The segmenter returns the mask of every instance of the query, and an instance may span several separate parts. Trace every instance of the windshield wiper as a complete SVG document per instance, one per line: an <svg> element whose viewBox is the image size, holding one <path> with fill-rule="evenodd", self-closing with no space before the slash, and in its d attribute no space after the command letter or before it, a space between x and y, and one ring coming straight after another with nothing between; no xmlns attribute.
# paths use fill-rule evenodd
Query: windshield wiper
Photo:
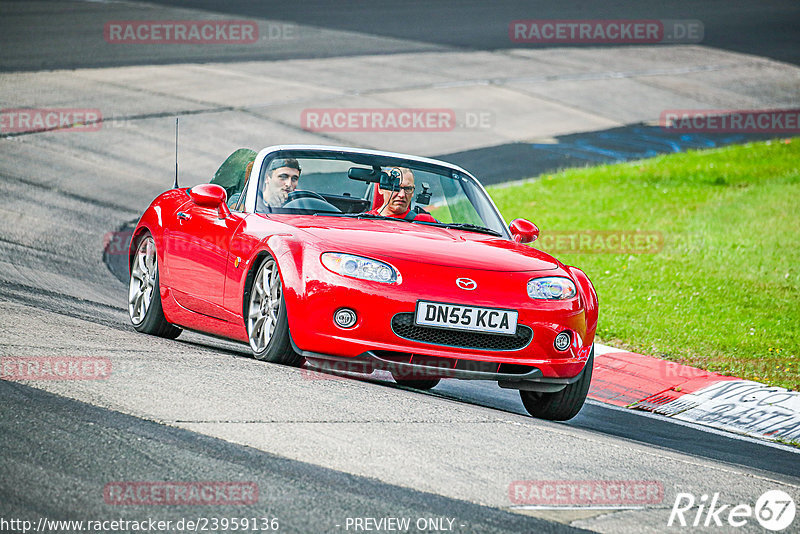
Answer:
<svg viewBox="0 0 800 534"><path fill-rule="evenodd" d="M351 218L361 218L381 220L402 221L446 228L478 232L487 234L503 238L503 234L495 230L481 226L468 223L444 223L416 220L416 219L409 221L403 218L398 218L372 214L368 213L345 213L327 214L325 215L339 216Z"/></svg>
<svg viewBox="0 0 800 534"><path fill-rule="evenodd" d="M364 212L366 213L348 213L336 214L336 216L341 216L351 218L361 218L381 220L401 221L412 222L404 220L406 219L385 216L372 214Z"/></svg>
<svg viewBox="0 0 800 534"><path fill-rule="evenodd" d="M468 223L436 223L422 222L422 224L429 224L443 227L453 229L458 229L462 230L471 231L493 235L499 237L504 236L499 232L495 230L481 226Z"/></svg>

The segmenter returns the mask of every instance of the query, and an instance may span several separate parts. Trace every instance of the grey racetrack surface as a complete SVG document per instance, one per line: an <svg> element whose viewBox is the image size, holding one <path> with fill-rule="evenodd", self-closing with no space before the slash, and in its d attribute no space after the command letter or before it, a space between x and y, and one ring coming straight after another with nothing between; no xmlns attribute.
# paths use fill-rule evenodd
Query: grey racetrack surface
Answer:
<svg viewBox="0 0 800 534"><path fill-rule="evenodd" d="M724 503L752 503L768 489L781 489L800 499L799 451L591 403L568 424L527 418L516 393L489 384L446 381L428 394L405 389L379 377L366 380L345 379L254 361L247 347L187 332L173 342L139 334L130 327L125 309L126 287L103 263L104 244L173 181L173 116L182 116L181 184L203 183L234 148L292 142L351 144L432 155L458 153L486 161L481 150L510 142L528 146L592 130L602 131L654 119L664 107L790 107L798 103L797 69L787 64L729 52L737 50L796 62L794 4L775 2L771 9L710 2L695 12L653 4L652 17L705 19L709 46L499 51L509 18L560 16L564 11L534 11L535 5L488 4L420 3L409 10L375 2L355 20L328 4L313 4L301 13L281 4L231 3L209 15L201 3L3 2L0 20L0 99L3 107L97 107L109 119L98 132L54 131L0 137L0 357L87 356L110 358L113 373L107 380L0 382L0 517L98 518L197 515L197 510L111 507L102 502L102 486L115 480L256 480L262 492L257 509L279 516L287 532L335 531L337 517L458 516L461 531L557 531L568 526L602 532L663 532L677 493L720 494ZM258 17L261 24L296 23L302 39L259 43L255 48L109 47L96 32L108 20L204 17ZM457 109L490 109L496 118L493 130L440 135L314 133L297 124L304 107L437 106L444 100ZM644 507L609 510L524 510L509 498L509 488L518 480L655 480L664 487L664 500ZM593 16L646 17L646 4L630 11L611 4ZM495 181L534 173L526 166L488 174ZM203 509L203 515L228 515L241 510ZM379 26L389 12L393 24ZM754 522L741 531L759 531Z"/></svg>
<svg viewBox="0 0 800 534"><path fill-rule="evenodd" d="M125 519L136 521L152 518L161 521L206 518L259 518L278 519L280 532L333 532L344 529L349 517L447 518L457 532L577 532L574 528L491 508L420 492L285 459L215 439L88 405L7 381L0 381L2 466L0 472L2 480L24 482L24 487L0 486L1 512L4 518L67 520ZM259 497L257 503L241 505L173 506L119 505L104 499L104 486L112 481L190 480L256 483Z"/></svg>
<svg viewBox="0 0 800 534"><path fill-rule="evenodd" d="M102 2L2 2L4 12L0 25L0 70L28 70L190 62L264 60L350 56L365 53L397 53L448 49L471 50L495 50L513 47L508 35L508 24L514 20L535 19L697 20L704 26L703 45L776 59L797 65L800 60L800 6L791 0L750 1L746 0L691 2L677 0L636 2L619 1L598 3L503 0L496 2L469 1L397 2L387 0L350 4L327 0L294 3L284 2L158 0L148 3ZM274 20L275 27L271 33L267 26L262 27L262 42L252 46L217 46L212 48L187 45L159 46L106 46L102 33L105 22L124 20L174 20L208 18ZM286 23L310 27L284 34L276 28ZM180 9L195 10L192 16L180 16Z"/></svg>

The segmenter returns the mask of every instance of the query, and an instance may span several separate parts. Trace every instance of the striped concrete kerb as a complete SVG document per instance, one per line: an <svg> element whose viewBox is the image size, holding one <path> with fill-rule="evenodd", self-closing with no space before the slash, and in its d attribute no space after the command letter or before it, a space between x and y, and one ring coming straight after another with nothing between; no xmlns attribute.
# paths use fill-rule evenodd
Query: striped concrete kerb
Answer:
<svg viewBox="0 0 800 534"><path fill-rule="evenodd" d="M715 373L649 356L624 351L595 343L595 360L592 381L588 397L597 401L621 407L652 412L678 420L691 422L735 433L777 441L800 442L800 392Z"/></svg>

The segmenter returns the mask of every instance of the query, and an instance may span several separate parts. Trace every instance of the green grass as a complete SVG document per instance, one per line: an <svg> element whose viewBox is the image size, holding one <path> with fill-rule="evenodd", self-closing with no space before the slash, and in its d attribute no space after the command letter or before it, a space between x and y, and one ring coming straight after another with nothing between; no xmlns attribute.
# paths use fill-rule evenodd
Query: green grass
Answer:
<svg viewBox="0 0 800 534"><path fill-rule="evenodd" d="M522 216L538 224L543 239L548 232L627 231L661 232L664 244L656 253L554 253L563 262L583 269L596 286L600 304L598 340L615 346L724 374L800 390L800 168L800 138L667 155L635 162L572 170L541 176L537 181L488 190L507 220Z"/></svg>

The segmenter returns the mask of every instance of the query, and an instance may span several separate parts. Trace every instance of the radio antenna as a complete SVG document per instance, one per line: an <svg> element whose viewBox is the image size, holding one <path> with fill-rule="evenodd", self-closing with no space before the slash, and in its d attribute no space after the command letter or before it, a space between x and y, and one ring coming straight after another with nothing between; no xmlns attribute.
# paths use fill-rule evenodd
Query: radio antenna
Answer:
<svg viewBox="0 0 800 534"><path fill-rule="evenodd" d="M176 117L175 126L175 174L174 189L177 189L179 187L178 182L178 133L179 119L180 118Z"/></svg>

